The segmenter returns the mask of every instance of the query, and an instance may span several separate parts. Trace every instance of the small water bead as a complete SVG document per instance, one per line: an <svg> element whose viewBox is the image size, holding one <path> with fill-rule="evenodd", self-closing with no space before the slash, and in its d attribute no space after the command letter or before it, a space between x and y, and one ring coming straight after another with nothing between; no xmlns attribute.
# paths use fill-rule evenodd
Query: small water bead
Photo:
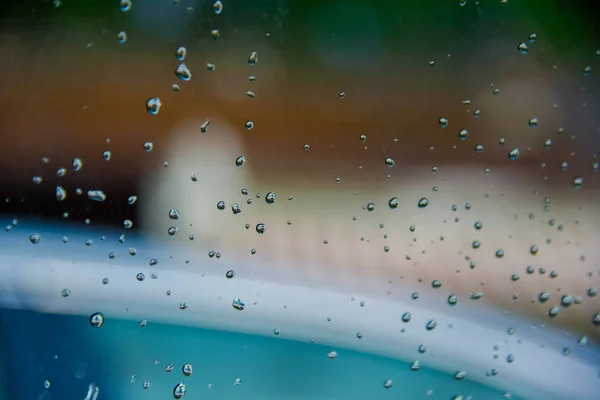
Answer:
<svg viewBox="0 0 600 400"><path fill-rule="evenodd" d="M61 186L57 186L56 189L56 197L57 201L63 201L67 198L67 194L66 190L62 187Z"/></svg>
<svg viewBox="0 0 600 400"><path fill-rule="evenodd" d="M383 384L383 387L386 389L390 389L392 387L393 383L393 381L391 380L385 380Z"/></svg>
<svg viewBox="0 0 600 400"><path fill-rule="evenodd" d="M409 312L405 312L402 316L402 321L406 323L410 322L411 318L411 313Z"/></svg>
<svg viewBox="0 0 600 400"><path fill-rule="evenodd" d="M466 129L462 129L459 133L459 139L463 141L467 139L469 134L469 133Z"/></svg>
<svg viewBox="0 0 600 400"><path fill-rule="evenodd" d="M588 77L591 73L592 67L589 65L585 67L583 71L584 76Z"/></svg>
<svg viewBox="0 0 600 400"><path fill-rule="evenodd" d="M171 220L178 220L180 216L180 214L178 210L173 208L174 209L170 209L168 215Z"/></svg>
<svg viewBox="0 0 600 400"><path fill-rule="evenodd" d="M174 387L173 392L173 396L175 399L179 399L183 398L186 392L186 385L182 383L179 383Z"/></svg>
<svg viewBox="0 0 600 400"><path fill-rule="evenodd" d="M228 271L227 271L225 276L226 276L227 279L231 279L235 276L235 272L234 270L230 270Z"/></svg>
<svg viewBox="0 0 600 400"><path fill-rule="evenodd" d="M511 280L514 282L518 281L520 278L521 277L517 274L512 274L511 276Z"/></svg>
<svg viewBox="0 0 600 400"><path fill-rule="evenodd" d="M129 229L133 226L133 222L131 220L127 219L125 221L124 219L123 225L125 229Z"/></svg>
<svg viewBox="0 0 600 400"><path fill-rule="evenodd" d="M416 360L411 364L410 369L413 371L418 371L420 368L420 361L418 360Z"/></svg>
<svg viewBox="0 0 600 400"><path fill-rule="evenodd" d="M451 294L447 299L447 303L451 306L455 306L457 304L458 300L457 296L455 294Z"/></svg>
<svg viewBox="0 0 600 400"><path fill-rule="evenodd" d="M475 292L470 295L470 299L474 300L478 300L482 298L483 294L482 292Z"/></svg>
<svg viewBox="0 0 600 400"><path fill-rule="evenodd" d="M128 198L128 204L131 205L135 204L135 203L137 200L137 196L136 196L133 195Z"/></svg>
<svg viewBox="0 0 600 400"><path fill-rule="evenodd" d="M473 249L477 249L481 246L481 242L478 240L476 240L472 242L472 247Z"/></svg>
<svg viewBox="0 0 600 400"><path fill-rule="evenodd" d="M43 178L40 176L35 176L32 178L32 182L35 184L41 184L43 182Z"/></svg>
<svg viewBox="0 0 600 400"><path fill-rule="evenodd" d="M252 130L254 127L254 122L249 120L245 122L245 128L248 130Z"/></svg>
<svg viewBox="0 0 600 400"><path fill-rule="evenodd" d="M121 11L126 12L130 11L133 5L131 0L121 0L120 3L120 7Z"/></svg>
<svg viewBox="0 0 600 400"><path fill-rule="evenodd" d="M475 148L476 153L481 154L484 150L484 146L480 144L478 145L476 145Z"/></svg>
<svg viewBox="0 0 600 400"><path fill-rule="evenodd" d="M238 156L235 161L235 165L239 168L243 167L245 165L246 161L246 160L245 156Z"/></svg>
<svg viewBox="0 0 600 400"><path fill-rule="evenodd" d="M477 110L473 111L473 116L475 119L479 118L480 114L481 114L481 110L479 109L475 109Z"/></svg>
<svg viewBox="0 0 600 400"><path fill-rule="evenodd" d="M420 344L422 345L419 345L418 350L419 353L423 354L425 353L427 349L425 345L424 344Z"/></svg>
<svg viewBox="0 0 600 400"><path fill-rule="evenodd" d="M510 353L507 357L506 361L509 363L513 363L515 359L515 357L513 353Z"/></svg>
<svg viewBox="0 0 600 400"><path fill-rule="evenodd" d="M554 318L559 315L560 310L558 306L554 306L548 310L548 315L550 318Z"/></svg>
<svg viewBox="0 0 600 400"><path fill-rule="evenodd" d="M395 161L390 157L386 157L384 161L387 166L389 167L393 167L395 163Z"/></svg>
<svg viewBox="0 0 600 400"><path fill-rule="evenodd" d="M433 280L431 284L432 288L437 289L441 287L442 285L441 281L437 280Z"/></svg>
<svg viewBox="0 0 600 400"><path fill-rule="evenodd" d="M368 203L366 209L370 212L374 211L375 207L375 204L373 203Z"/></svg>
<svg viewBox="0 0 600 400"><path fill-rule="evenodd" d="M600 326L600 313L595 313L592 317L592 324L595 326Z"/></svg>
<svg viewBox="0 0 600 400"><path fill-rule="evenodd" d="M587 296L590 297L595 297L597 295L598 291L599 290L595 287L590 287L587 292Z"/></svg>
<svg viewBox="0 0 600 400"><path fill-rule="evenodd" d="M200 125L200 129L202 133L206 133L208 129L210 124L210 120L206 120Z"/></svg>
<svg viewBox="0 0 600 400"><path fill-rule="evenodd" d="M151 142L145 142L143 145L144 150L147 152L151 152L153 149L153 143Z"/></svg>
<svg viewBox="0 0 600 400"><path fill-rule="evenodd" d="M139 273L136 275L136 279L141 282L145 280L145 275L143 273Z"/></svg>
<svg viewBox="0 0 600 400"><path fill-rule="evenodd" d="M417 300L419 298L419 294L418 292L414 292L411 294L411 298L414 300Z"/></svg>
<svg viewBox="0 0 600 400"><path fill-rule="evenodd" d="M561 305L565 308L566 308L573 304L574 300L573 296L569 295L563 295L561 298Z"/></svg>
<svg viewBox="0 0 600 400"><path fill-rule="evenodd" d="M418 202L418 207L421 208L426 208L429 204L429 200L427 198L423 197Z"/></svg>
<svg viewBox="0 0 600 400"><path fill-rule="evenodd" d="M188 67L184 64L182 63L177 66L175 72L176 76L183 81L187 81L191 80L192 76L192 74Z"/></svg>
<svg viewBox="0 0 600 400"><path fill-rule="evenodd" d="M158 114L159 113L162 106L162 103L160 99L161 98L155 97L147 100L146 105L146 109L149 114L154 115Z"/></svg>
<svg viewBox="0 0 600 400"><path fill-rule="evenodd" d="M251 66L253 66L257 64L258 60L258 53L256 52L251 52L248 58L248 64Z"/></svg>
<svg viewBox="0 0 600 400"><path fill-rule="evenodd" d="M545 292L541 292L538 296L538 299L540 303L546 303L550 298L550 293L546 291L543 291Z"/></svg>
<svg viewBox="0 0 600 400"><path fill-rule="evenodd" d="M142 385L142 388L145 390L147 390L151 385L150 381L144 381Z"/></svg>
<svg viewBox="0 0 600 400"><path fill-rule="evenodd" d="M578 342L580 346L585 347L588 343L589 340L587 336L582 336L579 340Z"/></svg>
<svg viewBox="0 0 600 400"><path fill-rule="evenodd" d="M102 326L104 322L104 315L100 312L95 312L97 313L92 314L89 319L90 325L93 327L98 328Z"/></svg>
<svg viewBox="0 0 600 400"><path fill-rule="evenodd" d="M71 293L69 289L64 289L61 291L61 295L64 299L65 298L69 297Z"/></svg>
<svg viewBox="0 0 600 400"><path fill-rule="evenodd" d="M260 223L256 225L256 232L260 234L264 234L265 230L266 232L266 228L265 224L261 223Z"/></svg>
<svg viewBox="0 0 600 400"><path fill-rule="evenodd" d="M503 258L505 253L503 249L500 249L496 251L495 256L497 258Z"/></svg>
<svg viewBox="0 0 600 400"><path fill-rule="evenodd" d="M528 52L528 47L526 43L522 42L518 45L518 51L523 54L526 55Z"/></svg>
<svg viewBox="0 0 600 400"><path fill-rule="evenodd" d="M212 7L214 14L218 15L222 13L223 9L223 3L220 1L218 0L213 3Z"/></svg>
<svg viewBox="0 0 600 400"><path fill-rule="evenodd" d="M81 170L83 166L83 161L79 158L74 158L72 165L74 171L77 172Z"/></svg>
<svg viewBox="0 0 600 400"><path fill-rule="evenodd" d="M112 155L111 151L107 150L102 153L102 155L104 160L106 161L110 161L112 157Z"/></svg>
<svg viewBox="0 0 600 400"><path fill-rule="evenodd" d="M218 40L220 37L220 30L216 29L212 29L214 30L211 30L211 36L213 40Z"/></svg>
<svg viewBox="0 0 600 400"><path fill-rule="evenodd" d="M440 126L443 128L447 127L448 123L448 119L447 118L441 117L438 122L439 122Z"/></svg>
<svg viewBox="0 0 600 400"><path fill-rule="evenodd" d="M64 168L59 168L57 171L56 175L59 177L64 177L67 173L67 169L63 167Z"/></svg>
<svg viewBox="0 0 600 400"><path fill-rule="evenodd" d="M179 92L180 90L180 86L177 84L173 84L172 86L172 90L175 92Z"/></svg>
<svg viewBox="0 0 600 400"><path fill-rule="evenodd" d="M182 367L182 373L186 376L191 376L193 372L193 368L191 364L189 363L185 363Z"/></svg>
<svg viewBox="0 0 600 400"><path fill-rule="evenodd" d="M33 244L38 244L41 238L41 235L36 233L29 235L29 241Z"/></svg>
<svg viewBox="0 0 600 400"><path fill-rule="evenodd" d="M581 189L581 188L583 184L583 178L578 176L579 177L574 177L572 183L574 188L577 189Z"/></svg>
<svg viewBox="0 0 600 400"><path fill-rule="evenodd" d="M508 158L513 161L518 159L520 155L520 152L518 148L513 148L508 154Z"/></svg>
<svg viewBox="0 0 600 400"><path fill-rule="evenodd" d="M119 44L122 44L126 42L128 37L126 32L124 31L122 31L117 34L117 40Z"/></svg>
<svg viewBox="0 0 600 400"><path fill-rule="evenodd" d="M181 61L185 60L185 59L187 55L187 49L183 46L179 46L181 47L178 47L175 53L176 57L177 60Z"/></svg>
<svg viewBox="0 0 600 400"><path fill-rule="evenodd" d="M535 128L537 128L538 124L538 119L534 117L535 118L531 118L528 123L530 127Z"/></svg>
<svg viewBox="0 0 600 400"><path fill-rule="evenodd" d="M464 371L460 371L455 374L455 380L461 380L465 378L466 376L466 372Z"/></svg>
<svg viewBox="0 0 600 400"><path fill-rule="evenodd" d="M434 319L432 319L428 321L425 327L426 329L426 330L430 331L436 328L437 326L437 321Z"/></svg>
<svg viewBox="0 0 600 400"><path fill-rule="evenodd" d="M177 226L173 226L169 228L167 232L169 236L174 236L178 232L178 228Z"/></svg>
<svg viewBox="0 0 600 400"><path fill-rule="evenodd" d="M549 275L551 277L549 278L554 278L558 277L558 271L556 270L552 270Z"/></svg>
<svg viewBox="0 0 600 400"><path fill-rule="evenodd" d="M272 192L268 192L266 196L265 197L265 202L270 205L275 203L276 199L276 195Z"/></svg>

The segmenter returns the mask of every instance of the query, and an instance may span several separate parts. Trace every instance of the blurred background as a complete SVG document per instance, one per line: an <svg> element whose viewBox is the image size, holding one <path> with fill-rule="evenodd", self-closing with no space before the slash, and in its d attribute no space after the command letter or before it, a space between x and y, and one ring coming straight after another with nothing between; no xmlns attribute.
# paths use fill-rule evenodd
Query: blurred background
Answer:
<svg viewBox="0 0 600 400"><path fill-rule="evenodd" d="M177 240L188 243L188 234L199 234L203 250L217 248L224 254L246 254L258 247L257 263L290 265L280 273L281 280L304 279L307 285L335 286L335 281L367 287L368 281L405 280L411 285L441 277L453 292L469 295L488 281L489 305L549 324L546 313L566 293L583 303L550 323L578 337L598 338L600 303L587 291L599 286L600 184L598 176L600 61L599 6L593 1L442 0L398 1L227 0L219 6L208 0L23 0L0 4L0 148L5 149L0 160L0 212L9 228L13 218L122 230L124 220L133 220L132 232L155 237L159 243L167 243L170 220L154 218L176 204L193 230L181 232ZM242 223L219 219L218 200L250 207L240 190L246 187L263 209L246 212ZM527 276L531 245L551 244L533 265L548 272L515 288L513 273ZM382 210L393 195L401 197L402 220L364 210L372 200ZM467 276L474 239L493 244L478 261L490 266ZM463 212L470 201L474 205L468 228L441 229L440 225L454 221L453 204ZM274 235L258 243L244 237L244 224L265 222ZM279 204L294 196L296 207L265 211L264 196L273 190ZM394 259L385 258L383 234L395 239ZM367 251L348 243L349 236L377 243ZM424 196L431 200L430 215L418 214L417 202ZM558 293L551 304L538 301L537 295L545 290ZM493 267L499 247L508 251L503 268ZM88 190L103 190L106 202L89 201ZM159 97L160 111L150 114L146 102ZM427 233L416 247L413 225ZM482 219L487 229L475 236L474 221ZM430 268L416 272L405 267L420 263ZM65 189L67 197L57 202L57 185ZM182 63L190 70L189 76L175 73ZM335 254L321 252L326 239ZM84 167L74 172L73 159L80 159ZM552 280L547 274L560 269L560 280ZM191 189L193 172L200 179L196 189ZM351 229L353 216L366 223ZM248 161L242 168L235 164L238 155ZM294 231L277 231L289 221ZM140 197L134 206L127 200L133 195ZM5 313L3 329L9 331Z"/></svg>

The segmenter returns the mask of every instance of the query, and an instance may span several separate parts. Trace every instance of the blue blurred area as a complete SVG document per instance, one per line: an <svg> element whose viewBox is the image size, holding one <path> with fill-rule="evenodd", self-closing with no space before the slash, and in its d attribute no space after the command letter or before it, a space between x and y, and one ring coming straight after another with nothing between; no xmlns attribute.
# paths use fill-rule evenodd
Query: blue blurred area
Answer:
<svg viewBox="0 0 600 400"><path fill-rule="evenodd" d="M98 399L165 399L171 396L175 385L182 381L187 387L186 398L207 399L399 399L449 399L458 394L480 399L502 399L502 393L468 380L456 381L453 377L424 367L412 372L408 363L346 350L338 350L339 356L331 361L326 354L334 349L317 344L293 342L275 337L268 338L225 332L158 324L150 322L144 327L133 321L109 320L100 328L92 328L86 317L46 315L32 312L0 310L0 336L2 340L1 364L6 373L7 383L0 395L10 398L54 400L83 399L91 382L100 388ZM189 378L183 375L181 369L184 363L193 364L193 373ZM393 387L387 390L382 386L386 379L393 379ZM165 366L173 363L173 372L165 372ZM144 381L150 381L150 388L143 390ZM43 386L46 379L51 383L48 389ZM238 377L242 384L234 385Z"/></svg>

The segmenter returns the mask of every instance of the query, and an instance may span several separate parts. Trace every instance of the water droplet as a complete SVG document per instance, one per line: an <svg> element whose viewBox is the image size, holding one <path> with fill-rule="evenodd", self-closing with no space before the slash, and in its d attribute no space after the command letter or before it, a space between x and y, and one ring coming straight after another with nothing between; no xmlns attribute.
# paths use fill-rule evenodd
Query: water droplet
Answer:
<svg viewBox="0 0 600 400"><path fill-rule="evenodd" d="M424 208L428 206L429 204L429 200L427 198L423 197L418 202L418 207L420 208Z"/></svg>
<svg viewBox="0 0 600 400"><path fill-rule="evenodd" d="M583 71L584 76L586 76L586 77L590 75L592 69L593 68L589 65L585 67Z"/></svg>
<svg viewBox="0 0 600 400"><path fill-rule="evenodd" d="M67 194L66 190L62 187L61 186L57 186L56 189L56 197L57 201L63 201L67 198Z"/></svg>
<svg viewBox="0 0 600 400"><path fill-rule="evenodd" d="M599 290L595 287L590 287L587 292L588 297L595 297L597 295L598 291Z"/></svg>
<svg viewBox="0 0 600 400"><path fill-rule="evenodd" d="M532 44L533 43L536 41L537 37L536 33L531 33L529 36L529 40Z"/></svg>
<svg viewBox="0 0 600 400"><path fill-rule="evenodd" d="M178 220L180 216L180 214L178 210L176 209L170 209L168 214L170 219L174 220Z"/></svg>
<svg viewBox="0 0 600 400"><path fill-rule="evenodd" d="M120 7L121 11L126 12L130 11L133 5L131 0L121 0L120 3Z"/></svg>
<svg viewBox="0 0 600 400"><path fill-rule="evenodd" d="M456 295L454 294L453 294L449 296L448 297L447 301L450 306L455 306L457 304L458 300Z"/></svg>
<svg viewBox="0 0 600 400"><path fill-rule="evenodd" d="M409 312L404 312L402 316L402 321L406 323L410 322L411 318L411 313Z"/></svg>
<svg viewBox="0 0 600 400"><path fill-rule="evenodd" d="M535 118L531 118L528 123L530 127L535 128L537 128L538 124L538 119L534 117Z"/></svg>
<svg viewBox="0 0 600 400"><path fill-rule="evenodd" d="M249 120L245 122L245 128L248 130L250 130L254 128L254 122Z"/></svg>
<svg viewBox="0 0 600 400"><path fill-rule="evenodd" d="M191 80L192 76L191 72L188 67L184 64L179 64L176 68L175 73L178 78L184 81L188 81Z"/></svg>
<svg viewBox="0 0 600 400"><path fill-rule="evenodd" d="M437 324L436 320L434 319L432 319L428 321L426 325L426 330L430 331L436 328Z"/></svg>
<svg viewBox="0 0 600 400"><path fill-rule="evenodd" d="M391 388L393 384L392 380L385 380L383 384L383 386L385 389L389 389Z"/></svg>
<svg viewBox="0 0 600 400"><path fill-rule="evenodd" d="M168 235L170 236L174 236L178 231L178 227L174 226L173 226L169 228L168 229Z"/></svg>
<svg viewBox="0 0 600 400"><path fill-rule="evenodd" d="M235 272L234 270L230 270L226 272L226 277L227 279L231 279L235 276Z"/></svg>
<svg viewBox="0 0 600 400"><path fill-rule="evenodd" d="M418 350L419 353L423 354L425 353L427 349L425 345L424 344L420 344L422 345L419 345Z"/></svg>
<svg viewBox="0 0 600 400"><path fill-rule="evenodd" d="M89 199L92 200L100 202L102 202L106 200L106 196L102 190L89 190L87 194Z"/></svg>
<svg viewBox="0 0 600 400"><path fill-rule="evenodd" d="M233 308L239 311L243 311L245 309L245 305L239 298L233 300L232 305Z"/></svg>
<svg viewBox="0 0 600 400"><path fill-rule="evenodd" d="M96 327L97 328L102 326L104 322L104 315L100 312L96 312L90 316L89 320L92 327Z"/></svg>
<svg viewBox="0 0 600 400"><path fill-rule="evenodd" d="M495 257L498 258L503 258L505 253L503 249L498 249L495 254Z"/></svg>
<svg viewBox="0 0 600 400"><path fill-rule="evenodd" d="M520 52L525 55L528 53L528 47L526 43L523 42L519 44L518 47L519 52Z"/></svg>
<svg viewBox="0 0 600 400"><path fill-rule="evenodd" d="M243 167L245 165L246 161L245 157L243 156L239 156L235 161L236 166L239 168Z"/></svg>
<svg viewBox="0 0 600 400"><path fill-rule="evenodd" d="M262 234L266 231L266 227L265 224L261 223L260 223L256 225L256 229L255 227L257 233Z"/></svg>
<svg viewBox="0 0 600 400"><path fill-rule="evenodd" d="M267 204L274 204L275 200L276 202L276 197L274 193L273 192L269 192L265 197L265 200Z"/></svg>
<svg viewBox="0 0 600 400"><path fill-rule="evenodd" d="M508 158L513 161L518 159L519 158L520 152L518 148L513 148L508 154Z"/></svg>
<svg viewBox="0 0 600 400"><path fill-rule="evenodd" d="M479 154L481 154L484 150L484 146L480 144L475 146L475 151Z"/></svg>
<svg viewBox="0 0 600 400"><path fill-rule="evenodd" d="M399 200L397 197L393 197L388 201L388 205L390 209L395 210L398 208L399 204Z"/></svg>
<svg viewBox="0 0 600 400"><path fill-rule="evenodd" d="M124 31L122 31L117 34L117 40L119 44L122 44L126 42L128 37L126 32Z"/></svg>
<svg viewBox="0 0 600 400"><path fill-rule="evenodd" d="M442 128L443 128L447 127L448 123L448 119L443 117L442 117L440 118L439 119L439 123Z"/></svg>
<svg viewBox="0 0 600 400"><path fill-rule="evenodd" d="M248 58L248 64L252 66L256 65L258 61L258 53L256 52L251 52Z"/></svg>
<svg viewBox="0 0 600 400"><path fill-rule="evenodd" d="M554 306L548 310L548 315L550 318L554 318L559 315L560 310L558 306Z"/></svg>
<svg viewBox="0 0 600 400"><path fill-rule="evenodd" d="M187 55L187 49L183 46L179 46L181 47L178 47L175 53L176 57L177 60L181 61L185 60L185 59Z"/></svg>
<svg viewBox="0 0 600 400"><path fill-rule="evenodd" d="M40 176L35 176L32 178L32 182L35 184L41 184L43 182L43 178Z"/></svg>
<svg viewBox="0 0 600 400"><path fill-rule="evenodd" d="M420 361L418 360L416 360L411 364L410 369L413 371L418 371L420 368Z"/></svg>
<svg viewBox="0 0 600 400"><path fill-rule="evenodd" d="M29 235L29 241L33 244L38 244L41 238L42 237L38 234L36 233Z"/></svg>
<svg viewBox="0 0 600 400"><path fill-rule="evenodd" d="M208 129L210 122L209 120L206 120L201 124L200 129L202 133L206 133Z"/></svg>
<svg viewBox="0 0 600 400"><path fill-rule="evenodd" d="M217 204L217 209L221 211L223 211L226 207L226 203L223 201L219 201Z"/></svg>
<svg viewBox="0 0 600 400"><path fill-rule="evenodd" d="M550 293L546 291L543 292L542 292L538 295L538 299L540 303L545 303L549 300L550 296Z"/></svg>
<svg viewBox="0 0 600 400"><path fill-rule="evenodd" d="M160 98L156 97L147 100L146 105L146 109L149 114L154 115L158 114L162 106L162 104Z"/></svg>
<svg viewBox="0 0 600 400"><path fill-rule="evenodd" d="M414 292L411 294L411 298L414 300L417 300L419 298L419 294L418 292Z"/></svg>
<svg viewBox="0 0 600 400"><path fill-rule="evenodd" d="M70 293L69 289L64 289L61 291L61 295L64 299L65 298L69 297L71 293Z"/></svg>
<svg viewBox="0 0 600 400"><path fill-rule="evenodd" d="M441 287L442 285L441 281L439 280L433 280L431 284L432 288L437 289Z"/></svg>
<svg viewBox="0 0 600 400"><path fill-rule="evenodd" d="M472 243L472 247L473 249L477 249L481 246L481 242L478 240L474 240Z"/></svg>
<svg viewBox="0 0 600 400"><path fill-rule="evenodd" d="M586 346L588 342L588 337L586 336L584 336L579 339L579 344L580 346L584 347Z"/></svg>
<svg viewBox="0 0 600 400"><path fill-rule="evenodd" d="M185 363L182 367L182 373L186 376L191 376L193 371L193 368L191 364L189 363Z"/></svg>
<svg viewBox="0 0 600 400"><path fill-rule="evenodd" d="M374 211L375 207L375 204L371 202L372 203L368 203L366 209L370 212Z"/></svg>
<svg viewBox="0 0 600 400"><path fill-rule="evenodd" d="M143 145L144 150L147 152L151 152L153 149L153 143L151 142L145 142Z"/></svg>
<svg viewBox="0 0 600 400"><path fill-rule="evenodd" d="M455 374L455 379L457 380L461 380L465 378L466 374L466 372L464 371L460 371Z"/></svg>
<svg viewBox="0 0 600 400"><path fill-rule="evenodd" d="M175 399L179 399L183 398L186 392L186 385L182 383L179 383L174 387L173 392L173 396Z"/></svg>
<svg viewBox="0 0 600 400"><path fill-rule="evenodd" d="M462 129L459 133L459 139L464 141L465 140L467 139L469 134L467 130L466 129Z"/></svg>
<svg viewBox="0 0 600 400"><path fill-rule="evenodd" d="M461 6L465 6L467 4L467 0L458 0L458 4Z"/></svg>
<svg viewBox="0 0 600 400"><path fill-rule="evenodd" d="M130 196L128 199L128 203L129 205L133 205L137 200L137 196Z"/></svg>
<svg viewBox="0 0 600 400"><path fill-rule="evenodd" d="M572 183L574 188L577 189L581 189L583 182L583 178L581 177L574 177Z"/></svg>
<svg viewBox="0 0 600 400"><path fill-rule="evenodd" d="M129 229L133 226L133 222L131 220L127 219L123 222L123 224L125 229Z"/></svg>
<svg viewBox="0 0 600 400"><path fill-rule="evenodd" d="M332 351L328 353L327 352L327 357L330 359L335 359L337 356L338 355L336 351Z"/></svg>
<svg viewBox="0 0 600 400"><path fill-rule="evenodd" d="M211 32L211 36L213 39L214 40L218 40L220 37L220 31L217 29L213 29Z"/></svg>
<svg viewBox="0 0 600 400"><path fill-rule="evenodd" d="M384 161L387 166L389 167L393 167L395 163L395 161L390 157L386 157Z"/></svg>

